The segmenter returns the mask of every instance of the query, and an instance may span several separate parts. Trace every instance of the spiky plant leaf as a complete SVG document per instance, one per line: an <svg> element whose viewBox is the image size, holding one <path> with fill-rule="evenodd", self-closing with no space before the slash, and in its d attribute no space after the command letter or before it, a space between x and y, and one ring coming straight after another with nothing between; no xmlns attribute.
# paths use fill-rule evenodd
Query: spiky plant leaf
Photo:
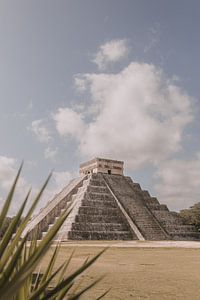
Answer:
<svg viewBox="0 0 200 300"><path fill-rule="evenodd" d="M81 290L74 295L70 296L69 299L70 300L76 300L80 298L80 296L90 289L94 286L104 278L104 276L102 276L96 280Z"/></svg>
<svg viewBox="0 0 200 300"><path fill-rule="evenodd" d="M5 233L3 236L2 240L0 244L0 260L3 255L5 250L5 249L9 243L12 237L15 233L15 231L20 222L21 217L30 194L30 191L29 191L17 214L13 219L10 224Z"/></svg>
<svg viewBox="0 0 200 300"><path fill-rule="evenodd" d="M12 200L16 186L22 169L23 163L22 163L17 174L12 186L5 202L2 210L0 216L0 228L1 228L4 222L6 217Z"/></svg>
<svg viewBox="0 0 200 300"><path fill-rule="evenodd" d="M107 249L108 248L105 248L92 258L85 264L79 268L77 270L67 277L62 281L54 288L47 294L47 299L51 299L51 297L59 293L65 286L69 284L76 278L80 275L94 263Z"/></svg>
<svg viewBox="0 0 200 300"><path fill-rule="evenodd" d="M52 272L53 269L56 261L56 257L57 258L60 247L60 244L56 244L58 245L56 246L52 256L46 269L46 270L43 275L40 282L39 282L38 286L40 286L51 276ZM63 264L63 268L64 266L66 264Z"/></svg>
<svg viewBox="0 0 200 300"><path fill-rule="evenodd" d="M9 258L21 237L22 233L24 230L27 224L30 219L32 214L42 195L51 177L51 174L50 174L44 184L36 197L33 202L28 212L18 228L18 229L15 235L14 239L13 239L8 247L6 252L4 252L4 255L0 263L0 271L1 269L1 265L5 263ZM16 184L19 177L19 175L21 171L21 169L20 168L20 172L18 172L17 176L13 185L15 191ZM11 193L12 192L8 193L11 194ZM13 188L12 186L12 188L11 191ZM14 191L13 192L14 194Z"/></svg>
<svg viewBox="0 0 200 300"><path fill-rule="evenodd" d="M59 284L63 279L67 269L72 259L75 252L75 250L73 250L68 260L66 260L65 264L61 272L60 273L60 274L58 278L57 284L58 286L58 282Z"/></svg>
<svg viewBox="0 0 200 300"><path fill-rule="evenodd" d="M0 243L0 300L39 300L43 299L60 300L66 296L71 289L79 276L89 267L93 264L96 260L106 249L105 249L91 259L87 259L84 264L69 276L65 276L67 268L73 256L73 252L65 263L54 271L53 270L56 263L56 259L59 250L59 246L57 246L47 268L42 277L41 281L37 280L33 284L33 272L51 245L52 241L55 236L70 212L72 208L68 208L60 217L47 233L41 242L37 243L37 233L30 243L26 242L28 233L25 229L36 206L47 185L51 175L50 174L36 197L27 213L21 222L21 218L30 193L28 193L17 214L7 229ZM0 224L2 225L4 222L9 209L22 168L22 165L19 170L6 200L0 215ZM80 291L78 291L73 295L74 299L78 299L82 294L96 284L100 280L97 280ZM55 276L59 274L60 271L56 285L49 291L49 285Z"/></svg>
<svg viewBox="0 0 200 300"><path fill-rule="evenodd" d="M38 288L37 290L33 292L30 296L29 300L37 300L40 295L45 291L49 284L52 280L59 272L63 267L63 265L61 265L55 272L44 281L43 282Z"/></svg>

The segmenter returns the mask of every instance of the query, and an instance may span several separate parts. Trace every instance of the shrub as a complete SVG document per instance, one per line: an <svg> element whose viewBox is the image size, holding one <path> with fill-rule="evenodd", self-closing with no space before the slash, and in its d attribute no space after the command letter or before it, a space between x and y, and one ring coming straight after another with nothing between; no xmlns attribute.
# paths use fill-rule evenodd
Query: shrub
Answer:
<svg viewBox="0 0 200 300"><path fill-rule="evenodd" d="M200 203L198 203L193 206L187 209L182 210L180 211L180 215L182 218L185 224L188 224L195 225L198 230L200 230Z"/></svg>
<svg viewBox="0 0 200 300"><path fill-rule="evenodd" d="M72 293L72 288L81 274L92 265L105 250L105 249L90 259L87 259L81 267L69 275L65 275L68 266L72 256L62 265L55 268L56 258L58 254L60 246L56 246L49 263L43 274L35 273L35 269L51 245L53 239L70 212L70 206L60 217L40 242L35 239L27 243L27 235L22 238L22 234L42 194L46 187L51 176L50 174L40 191L34 200L30 208L23 218L21 218L30 195L29 191L16 215L11 221L4 234L0 242L0 300L43 300L49 299L53 300L70 299L77 299L89 289L99 282L100 278L88 285L84 288ZM7 220L8 211L13 198L17 183L21 172L22 166L21 166L16 177L1 211L0 218L0 228L2 228ZM50 288L53 278L57 283ZM101 299L107 292L107 291L98 298Z"/></svg>

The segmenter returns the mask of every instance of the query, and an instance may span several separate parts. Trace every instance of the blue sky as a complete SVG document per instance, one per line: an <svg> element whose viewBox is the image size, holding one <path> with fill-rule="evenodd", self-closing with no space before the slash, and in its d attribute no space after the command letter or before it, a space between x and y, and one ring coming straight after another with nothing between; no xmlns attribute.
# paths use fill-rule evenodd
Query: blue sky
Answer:
<svg viewBox="0 0 200 300"><path fill-rule="evenodd" d="M159 198L160 202L167 203L172 210L190 206L199 200L200 173L199 110L199 83L200 71L199 64L200 42L199 28L200 24L200 1L154 1L109 0L45 1L17 1L1 0L0 5L0 154L0 198L1 202L22 159L26 160L15 205L19 204L21 197L28 186L32 185L35 192L51 169L56 170L42 204L73 177L77 175L79 163L96 156L100 156L124 160L127 174Z"/></svg>

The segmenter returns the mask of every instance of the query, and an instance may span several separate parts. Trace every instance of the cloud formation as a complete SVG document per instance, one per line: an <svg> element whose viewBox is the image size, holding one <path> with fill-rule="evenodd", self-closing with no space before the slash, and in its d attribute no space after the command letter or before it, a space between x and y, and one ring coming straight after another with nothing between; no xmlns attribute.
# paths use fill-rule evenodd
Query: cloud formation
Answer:
<svg viewBox="0 0 200 300"><path fill-rule="evenodd" d="M85 125L82 119L82 115L81 114L76 112L69 108L59 108L53 116L53 118L56 124L56 128L60 135L63 136L68 137L70 136L76 138L76 139L80 139L82 134L84 131Z"/></svg>
<svg viewBox="0 0 200 300"><path fill-rule="evenodd" d="M63 108L58 110L54 118L58 132L63 137L69 135L78 141L79 148L81 155L85 158L89 158L97 156L101 156L125 160L128 168L134 170L147 165L156 165L181 149L181 144L183 131L187 124L191 122L193 117L191 105L192 99L182 89L166 78L161 69L156 68L154 65L134 62L117 74L83 74L80 80L84 80L87 91L91 96L91 101L87 109L86 114L91 113L90 117L84 122L83 113L80 114L68 108Z"/></svg>
<svg viewBox="0 0 200 300"><path fill-rule="evenodd" d="M45 123L43 119L40 119L32 121L31 126L27 128L32 131L38 140L42 143L47 143L53 139L51 135L49 130L48 129L45 125Z"/></svg>
<svg viewBox="0 0 200 300"><path fill-rule="evenodd" d="M100 46L98 51L95 56L93 60L94 63L98 66L99 70L105 70L108 65L119 61L123 59L128 55L129 51L128 43L126 39L114 39L116 40L112 40ZM78 82L81 84L81 81Z"/></svg>
<svg viewBox="0 0 200 300"><path fill-rule="evenodd" d="M155 175L155 179L158 181L155 185L155 189L159 196L160 200L164 203L168 204L171 209L177 210L181 208L187 208L191 206L195 203L200 202L200 194L199 190L200 184L200 154L195 159L191 160L177 160L179 159L170 160L160 165Z"/></svg>
<svg viewBox="0 0 200 300"><path fill-rule="evenodd" d="M44 150L44 155L45 159L49 159L50 160L55 161L58 154L58 147L54 148L48 147Z"/></svg>

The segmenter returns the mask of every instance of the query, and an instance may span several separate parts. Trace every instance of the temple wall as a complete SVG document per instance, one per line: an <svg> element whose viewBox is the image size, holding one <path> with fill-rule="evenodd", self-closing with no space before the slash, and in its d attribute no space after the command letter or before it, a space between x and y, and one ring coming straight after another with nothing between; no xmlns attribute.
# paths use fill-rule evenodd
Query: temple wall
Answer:
<svg viewBox="0 0 200 300"><path fill-rule="evenodd" d="M84 175L92 173L98 174L97 173L111 174L116 175L123 175L123 162L121 161L105 159L99 158L97 158L80 165L80 175Z"/></svg>

